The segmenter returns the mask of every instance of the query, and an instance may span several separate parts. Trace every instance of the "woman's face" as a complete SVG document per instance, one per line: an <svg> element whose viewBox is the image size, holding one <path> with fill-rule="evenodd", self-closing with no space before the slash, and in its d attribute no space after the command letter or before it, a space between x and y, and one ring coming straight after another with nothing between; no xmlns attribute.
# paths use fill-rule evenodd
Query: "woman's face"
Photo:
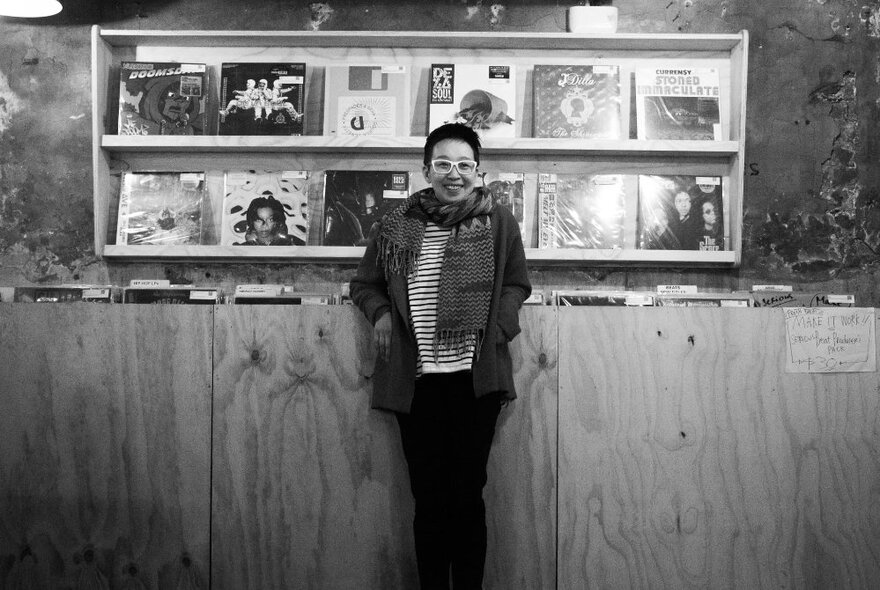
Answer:
<svg viewBox="0 0 880 590"><path fill-rule="evenodd" d="M273 233L276 225L272 208L268 207L262 207L257 210L257 214L253 224L253 228L258 238L264 239L270 237Z"/></svg>
<svg viewBox="0 0 880 590"><path fill-rule="evenodd" d="M690 196L684 192L680 192L675 195L674 201L674 205L679 214L680 218L683 218L688 215L691 207Z"/></svg>
<svg viewBox="0 0 880 590"><path fill-rule="evenodd" d="M716 213L714 204L710 202L705 202L702 206L702 214L704 223L706 227L713 227L716 222Z"/></svg>
<svg viewBox="0 0 880 590"><path fill-rule="evenodd" d="M476 170L468 174L462 175L455 166L446 174L436 173L430 164L423 167L423 173L425 178L432 186L438 199L445 204L450 204L468 197L474 190L478 176ZM468 143L457 139L446 139L437 143L433 149L431 160L442 159L457 162L464 160L475 160L473 150Z"/></svg>

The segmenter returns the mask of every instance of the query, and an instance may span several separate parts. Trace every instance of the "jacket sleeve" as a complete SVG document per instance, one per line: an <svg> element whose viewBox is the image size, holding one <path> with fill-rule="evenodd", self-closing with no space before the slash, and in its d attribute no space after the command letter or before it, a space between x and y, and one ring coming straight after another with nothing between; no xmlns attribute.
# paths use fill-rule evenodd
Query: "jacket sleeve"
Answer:
<svg viewBox="0 0 880 590"><path fill-rule="evenodd" d="M387 287L384 270L380 263L376 239L379 231L374 231L368 243L364 254L360 262L355 276L350 283L350 295L354 304L360 309L373 326L384 313L391 311L391 303Z"/></svg>
<svg viewBox="0 0 880 590"><path fill-rule="evenodd" d="M518 225L510 211L504 210L501 218L502 230L501 234L503 251L500 261L503 265L503 272L501 278L501 292L497 320L499 331L499 339L502 335L507 341L511 341L520 333L519 312L522 303L531 293L532 288L529 280L525 254L520 231Z"/></svg>

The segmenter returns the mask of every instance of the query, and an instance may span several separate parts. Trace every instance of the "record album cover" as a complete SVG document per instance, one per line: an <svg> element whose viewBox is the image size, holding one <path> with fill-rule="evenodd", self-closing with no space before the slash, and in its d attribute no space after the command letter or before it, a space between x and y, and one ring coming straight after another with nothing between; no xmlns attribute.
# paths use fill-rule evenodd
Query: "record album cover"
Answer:
<svg viewBox="0 0 880 590"><path fill-rule="evenodd" d="M722 177L677 175L639 175L638 248L643 249L718 251L726 250L726 229L724 211L723 186Z"/></svg>
<svg viewBox="0 0 880 590"><path fill-rule="evenodd" d="M186 286L170 286L168 287L140 287L134 288L130 287L123 290L123 303L128 304L183 304L214 305L220 303L219 289L207 288L197 288Z"/></svg>
<svg viewBox="0 0 880 590"><path fill-rule="evenodd" d="M535 65L534 70L534 136L541 138L615 139L621 138L621 93L619 67L611 65Z"/></svg>
<svg viewBox="0 0 880 590"><path fill-rule="evenodd" d="M551 291L554 304L558 306L618 306L641 307L654 306L654 294L646 292L624 291L572 290Z"/></svg>
<svg viewBox="0 0 880 590"><path fill-rule="evenodd" d="M502 206L510 210L520 227L521 235L524 230L524 174L508 172L478 172L483 185L492 197L495 206Z"/></svg>
<svg viewBox="0 0 880 590"><path fill-rule="evenodd" d="M373 225L392 209L405 201L409 194L409 173L404 171L332 170L327 170L324 179L324 195L323 246L364 246L369 235Z"/></svg>
<svg viewBox="0 0 880 590"><path fill-rule="evenodd" d="M221 69L219 135L281 135L286 136L303 135L306 63L244 63L223 63Z"/></svg>
<svg viewBox="0 0 880 590"><path fill-rule="evenodd" d="M516 103L516 71L513 65L490 65L467 63L456 63L438 64L431 64L431 82L429 98L429 132L443 124L458 122L473 128L482 138L497 137L515 137Z"/></svg>
<svg viewBox="0 0 880 590"><path fill-rule="evenodd" d="M225 172L221 238L221 245L280 246L307 245L309 230L308 191L309 171L242 170Z"/></svg>
<svg viewBox="0 0 880 590"><path fill-rule="evenodd" d="M197 245L201 243L202 229L202 210L205 191L205 173L187 172L125 172L121 179L116 238L116 245Z"/></svg>
<svg viewBox="0 0 880 590"><path fill-rule="evenodd" d="M201 135L205 133L205 114L207 79L205 64L186 64L166 62L126 62L121 63L119 88L118 135Z"/></svg>
<svg viewBox="0 0 880 590"><path fill-rule="evenodd" d="M724 133L720 118L720 80L717 68L694 67L669 67L636 68L636 107L638 139L711 140L724 140Z"/></svg>
<svg viewBox="0 0 880 590"><path fill-rule="evenodd" d="M623 175L609 174L539 174L539 248L578 248L601 249L622 248L624 244L624 226L626 207L626 194Z"/></svg>
<svg viewBox="0 0 880 590"><path fill-rule="evenodd" d="M410 121L410 79L408 65L328 65L325 70L325 135L354 136L372 135L389 136L408 136Z"/></svg>
<svg viewBox="0 0 880 590"><path fill-rule="evenodd" d="M14 287L14 301L19 302L91 302L112 303L118 299L119 292L108 286L55 285L55 286L21 287Z"/></svg>

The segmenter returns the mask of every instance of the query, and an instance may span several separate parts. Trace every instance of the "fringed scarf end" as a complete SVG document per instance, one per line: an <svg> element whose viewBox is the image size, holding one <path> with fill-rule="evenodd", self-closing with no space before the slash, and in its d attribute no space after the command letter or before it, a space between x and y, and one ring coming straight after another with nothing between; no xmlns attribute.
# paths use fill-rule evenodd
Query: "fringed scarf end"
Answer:
<svg viewBox="0 0 880 590"><path fill-rule="evenodd" d="M401 274L406 277L413 275L414 277L417 267L417 259L418 253L404 247L400 244L391 241L385 236L380 234L377 238L377 244L378 248L377 257L384 269L387 280L392 274Z"/></svg>
<svg viewBox="0 0 880 590"><path fill-rule="evenodd" d="M463 348L467 343L469 339L474 338L475 342L475 360L479 360L480 351L482 347L485 334L485 329L465 329L457 330L448 329L436 331L433 340L434 357L439 359L439 350L441 346L445 347L447 350L451 349L456 350Z"/></svg>

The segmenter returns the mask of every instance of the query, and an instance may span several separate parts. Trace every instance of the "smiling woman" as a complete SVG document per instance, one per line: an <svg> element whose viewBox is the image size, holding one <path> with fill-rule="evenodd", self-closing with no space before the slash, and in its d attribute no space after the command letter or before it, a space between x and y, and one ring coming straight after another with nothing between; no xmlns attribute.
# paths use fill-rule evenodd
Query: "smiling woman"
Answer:
<svg viewBox="0 0 880 590"><path fill-rule="evenodd" d="M463 124L444 124L430 133L424 147L423 174L430 187L417 192L384 217L374 237L370 240L350 288L351 298L373 325L377 357L373 382L372 406L395 411L416 506L414 533L418 571L422 588L446 588L451 573L456 588L481 588L487 545L485 513L482 491L487 482L487 463L502 403L515 398L509 342L520 332L518 313L522 302L531 292L520 233L514 215L505 207L494 207L491 194L482 186L477 187L480 141L476 132Z"/></svg>

